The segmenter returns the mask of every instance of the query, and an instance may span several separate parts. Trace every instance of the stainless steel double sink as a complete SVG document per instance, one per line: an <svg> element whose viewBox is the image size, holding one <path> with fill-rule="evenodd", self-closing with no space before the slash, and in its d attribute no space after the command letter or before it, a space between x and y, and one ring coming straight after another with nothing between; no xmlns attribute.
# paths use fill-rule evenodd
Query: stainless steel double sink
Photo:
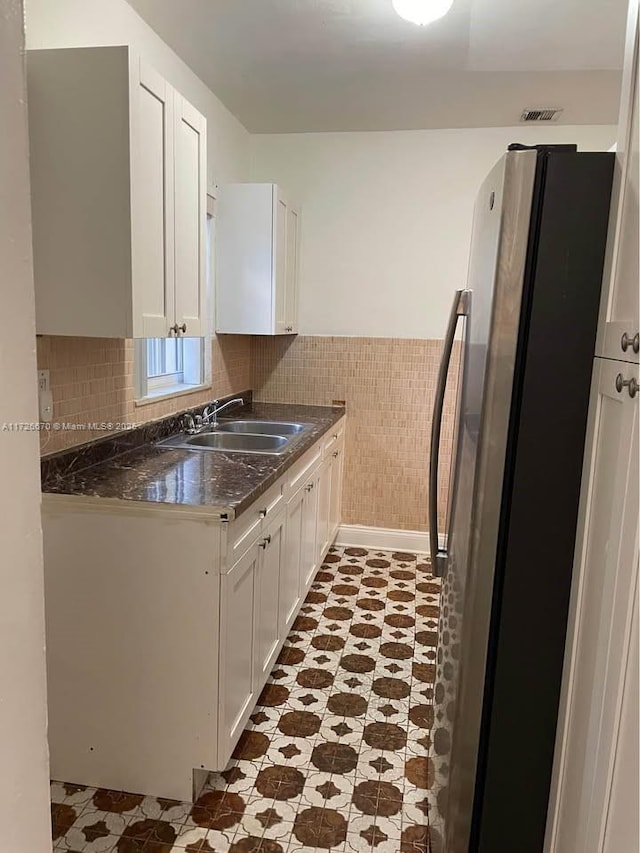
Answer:
<svg viewBox="0 0 640 853"><path fill-rule="evenodd" d="M185 433L158 442L157 446L172 449L183 449L207 451L219 451L229 453L245 453L275 455L281 455L291 448L311 428L310 424L259 420L220 421L216 428L206 428L193 435Z"/></svg>

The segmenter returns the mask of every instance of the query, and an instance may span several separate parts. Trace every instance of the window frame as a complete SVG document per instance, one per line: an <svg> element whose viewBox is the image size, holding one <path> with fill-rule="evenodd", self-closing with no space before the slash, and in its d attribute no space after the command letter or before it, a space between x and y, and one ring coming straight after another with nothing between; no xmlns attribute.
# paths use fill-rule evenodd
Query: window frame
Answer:
<svg viewBox="0 0 640 853"><path fill-rule="evenodd" d="M152 340L164 345L175 342L176 338L156 339L136 339L134 343L135 387L135 405L142 405L170 397L188 394L211 387L210 373L211 367L211 338L178 338L181 354L182 370L175 372L167 372L149 376L149 342Z"/></svg>
<svg viewBox="0 0 640 853"><path fill-rule="evenodd" d="M185 384L184 375L184 338L155 339L146 339L146 348L145 352L147 388L149 392L155 391L161 388L176 387ZM168 357L167 346L170 342L174 343L176 351L171 360L175 362L176 371L166 370ZM152 372L151 364L155 361L159 363L154 367L162 367L156 372ZM152 346L157 349L157 354L152 354ZM160 345L165 342L165 347Z"/></svg>

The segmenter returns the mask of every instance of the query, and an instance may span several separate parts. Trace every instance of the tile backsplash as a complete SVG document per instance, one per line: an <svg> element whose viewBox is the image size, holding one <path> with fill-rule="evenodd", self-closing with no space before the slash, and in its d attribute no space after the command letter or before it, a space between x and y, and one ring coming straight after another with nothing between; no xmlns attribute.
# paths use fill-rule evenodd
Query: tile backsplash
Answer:
<svg viewBox="0 0 640 853"><path fill-rule="evenodd" d="M252 384L255 400L329 405L335 400L346 401L348 420L343 505L343 523L408 530L426 530L428 526L428 500L427 489L432 411L442 344L439 340L345 337L296 336L298 337L254 338L252 348ZM456 345L452 361L449 388L445 402L441 447L439 504L440 526L444 523L453 441L456 379L458 375L460 351Z"/></svg>
<svg viewBox="0 0 640 853"><path fill-rule="evenodd" d="M37 341L38 367L50 371L54 421L66 424L113 423L144 423L252 387L256 401L331 405L333 401L346 401L348 417L343 523L421 531L428 528L427 482L432 408L442 344L439 340L309 336L273 337L223 336L212 339L212 388L143 406L135 406L133 363L134 341L124 340L41 336ZM442 432L439 505L441 526L444 520L453 440L454 382L450 380ZM41 434L41 452L46 455L106 435L105 431L64 429ZM455 349L451 379L458 374L459 351Z"/></svg>
<svg viewBox="0 0 640 853"><path fill-rule="evenodd" d="M222 397L251 386L251 338L244 336L222 336L212 338L212 388L141 406L135 406L133 362L134 344L132 340L40 336L37 340L37 363L39 369L49 369L53 403L53 422L79 425L93 423L145 423L209 401L215 397ZM83 429L63 429L44 432L41 437L42 454L58 451L109 434L103 431Z"/></svg>

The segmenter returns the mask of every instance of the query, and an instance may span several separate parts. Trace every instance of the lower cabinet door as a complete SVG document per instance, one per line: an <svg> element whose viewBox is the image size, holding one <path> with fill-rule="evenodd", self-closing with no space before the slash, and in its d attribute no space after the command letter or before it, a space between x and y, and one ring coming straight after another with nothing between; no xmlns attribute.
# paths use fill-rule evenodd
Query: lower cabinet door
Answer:
<svg viewBox="0 0 640 853"><path fill-rule="evenodd" d="M320 469L318 477L318 509L316 543L316 560L318 564L329 547L330 541L330 534L329 523L331 492L331 462L327 459Z"/></svg>
<svg viewBox="0 0 640 853"><path fill-rule="evenodd" d="M332 544L341 521L342 488L343 484L344 456L344 444L342 444L333 451L330 464L331 476L329 519L329 544Z"/></svg>
<svg viewBox="0 0 640 853"><path fill-rule="evenodd" d="M226 763L253 707L257 690L255 669L255 625L257 581L261 551L256 542L221 580L220 623L220 656L219 667L220 675L219 708L219 754L220 764Z"/></svg>
<svg viewBox="0 0 640 853"><path fill-rule="evenodd" d="M284 552L285 513L281 512L264 530L264 535L258 544L260 556L256 578L256 633L255 656L256 679L258 690L262 687L273 666L278 649L280 635L279 606L280 575Z"/></svg>
<svg viewBox="0 0 640 853"><path fill-rule="evenodd" d="M302 560L303 524L305 491L301 488L290 500L287 505L286 515L287 519L286 526L284 556L281 568L279 606L281 629L281 636L285 635L292 623L300 602L302 585L301 570Z"/></svg>
<svg viewBox="0 0 640 853"><path fill-rule="evenodd" d="M316 475L304 488L302 527L302 547L301 574L302 586L300 594L304 596L315 574L318 563L317 556L317 527L318 505L318 476Z"/></svg>
<svg viewBox="0 0 640 853"><path fill-rule="evenodd" d="M573 599L575 624L568 637L568 657L565 661L565 679L568 685L565 715L560 724L562 762L559 783L559 802L553 850L557 853L602 853L602 841L611 789L611 767L620 724L625 662L629 643L638 569L638 523L639 501L638 470L638 396L620 382L638 378L638 366L597 357L593 376L590 419L591 448L588 452L588 472L583 479L584 509L584 537L578 545L579 562L575 568Z"/></svg>

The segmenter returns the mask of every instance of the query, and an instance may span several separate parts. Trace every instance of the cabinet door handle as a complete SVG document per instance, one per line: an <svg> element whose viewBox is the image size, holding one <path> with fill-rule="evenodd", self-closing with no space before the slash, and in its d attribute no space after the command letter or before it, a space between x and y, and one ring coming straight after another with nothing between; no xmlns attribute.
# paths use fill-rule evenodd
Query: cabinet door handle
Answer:
<svg viewBox="0 0 640 853"><path fill-rule="evenodd" d="M177 323L169 328L169 332L168 334L170 338L173 332L177 337L179 330Z"/></svg>
<svg viewBox="0 0 640 853"><path fill-rule="evenodd" d="M285 329L286 332L291 332L293 331L293 327L292 326L289 326L285 327Z"/></svg>
<svg viewBox="0 0 640 853"><path fill-rule="evenodd" d="M634 376L626 381L620 372L616 377L615 383L616 389L620 394L626 386L631 399L635 397L638 391L638 383Z"/></svg>
<svg viewBox="0 0 640 853"><path fill-rule="evenodd" d="M187 324L183 322L182 326L177 326L177 323L176 326L176 330L182 333L183 334L185 334L187 330Z"/></svg>
<svg viewBox="0 0 640 853"><path fill-rule="evenodd" d="M312 482L305 487L305 490L308 494L313 489L314 485Z"/></svg>
<svg viewBox="0 0 640 853"><path fill-rule="evenodd" d="M266 549L269 544L270 544L271 540L271 535L267 535L259 544L261 548Z"/></svg>
<svg viewBox="0 0 640 853"><path fill-rule="evenodd" d="M339 455L339 451L334 451L333 454L333 458L337 458Z"/></svg>
<svg viewBox="0 0 640 853"><path fill-rule="evenodd" d="M640 333L636 333L632 338L627 332L623 332L621 339L621 347L622 351L626 353L630 345L636 355L640 350Z"/></svg>
<svg viewBox="0 0 640 853"><path fill-rule="evenodd" d="M266 517L268 512L267 508L266 508L259 510L259 514L261 518L265 518Z"/></svg>

